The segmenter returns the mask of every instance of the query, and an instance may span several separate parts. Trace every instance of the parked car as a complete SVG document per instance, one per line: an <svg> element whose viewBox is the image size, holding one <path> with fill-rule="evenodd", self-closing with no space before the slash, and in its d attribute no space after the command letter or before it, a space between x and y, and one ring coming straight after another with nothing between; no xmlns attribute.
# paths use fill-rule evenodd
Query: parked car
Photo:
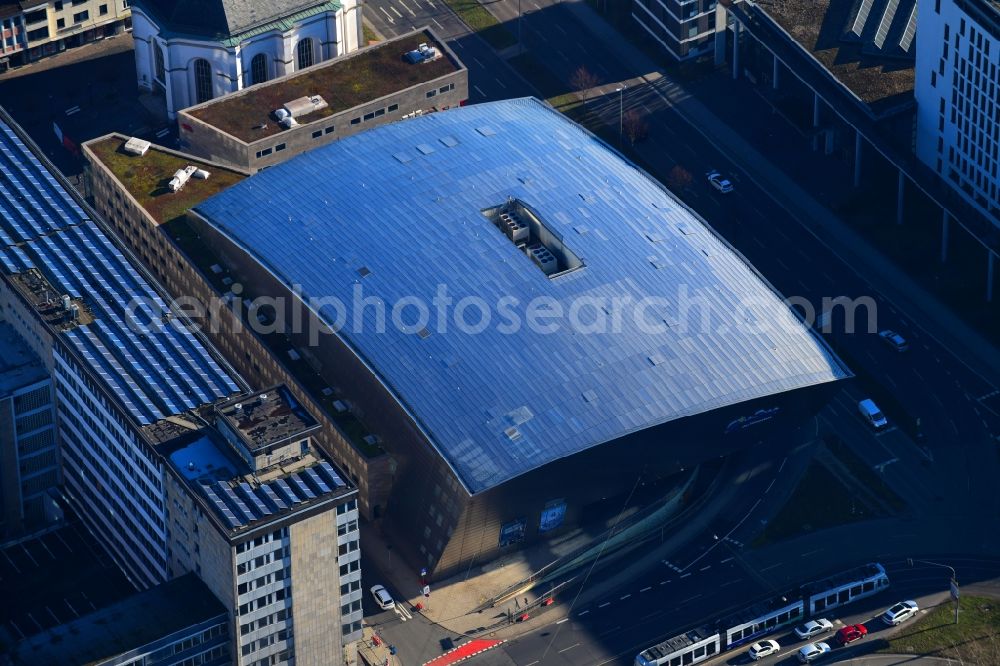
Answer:
<svg viewBox="0 0 1000 666"><path fill-rule="evenodd" d="M779 643L774 640L765 640L754 643L749 649L747 654L751 660L756 661L765 657L778 653L780 649Z"/></svg>
<svg viewBox="0 0 1000 666"><path fill-rule="evenodd" d="M713 170L705 174L710 185L719 192L724 194L732 192L734 188L732 183L721 175L717 170Z"/></svg>
<svg viewBox="0 0 1000 666"><path fill-rule="evenodd" d="M890 329L879 331L880 338L889 346L898 352L902 352L908 350L908 343L905 338L898 333Z"/></svg>
<svg viewBox="0 0 1000 666"><path fill-rule="evenodd" d="M915 601L910 600L899 602L888 609L881 615L881 619L886 625L895 626L915 616L919 609Z"/></svg>
<svg viewBox="0 0 1000 666"><path fill-rule="evenodd" d="M869 399L859 401L858 406L859 412L864 420L875 430L880 430L887 427L888 423L887 419L877 406L873 400Z"/></svg>
<svg viewBox="0 0 1000 666"><path fill-rule="evenodd" d="M833 630L833 624L828 619L822 618L817 620L811 620L793 630L800 640L806 640L823 633Z"/></svg>
<svg viewBox="0 0 1000 666"><path fill-rule="evenodd" d="M831 647L825 642L819 642L815 643L811 643L799 649L797 656L800 663L811 663L821 658L831 651Z"/></svg>
<svg viewBox="0 0 1000 666"><path fill-rule="evenodd" d="M857 640L863 639L867 635L868 631L864 624L856 624L852 625L847 625L838 630L836 637L839 642L843 645L849 644Z"/></svg>
<svg viewBox="0 0 1000 666"><path fill-rule="evenodd" d="M371 594L375 601L382 610L392 610L395 606L395 602L383 585L375 585L370 590Z"/></svg>

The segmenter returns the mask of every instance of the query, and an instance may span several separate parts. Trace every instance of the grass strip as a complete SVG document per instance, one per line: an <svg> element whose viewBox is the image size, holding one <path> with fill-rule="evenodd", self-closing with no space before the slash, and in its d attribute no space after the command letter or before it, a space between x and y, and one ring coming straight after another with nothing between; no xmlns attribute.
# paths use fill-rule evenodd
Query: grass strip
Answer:
<svg viewBox="0 0 1000 666"><path fill-rule="evenodd" d="M963 596L960 601L959 624L954 623L954 602L947 601L934 608L918 621L912 621L899 633L884 641L878 651L888 653L930 655L954 659L966 664L1000 664L1000 600L975 596Z"/></svg>
<svg viewBox="0 0 1000 666"><path fill-rule="evenodd" d="M479 33L494 49L501 50L517 44L516 39L487 9L482 6L478 0L444 0L447 5L473 30Z"/></svg>

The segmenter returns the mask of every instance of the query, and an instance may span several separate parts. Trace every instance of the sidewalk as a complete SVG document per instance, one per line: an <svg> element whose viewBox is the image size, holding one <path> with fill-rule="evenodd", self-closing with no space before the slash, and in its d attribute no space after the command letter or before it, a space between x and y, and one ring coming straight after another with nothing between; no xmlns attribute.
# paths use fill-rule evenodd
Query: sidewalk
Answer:
<svg viewBox="0 0 1000 666"><path fill-rule="evenodd" d="M801 222L812 235L887 297L908 313L925 332L951 351L971 369L993 386L1000 386L1000 350L941 303L800 186L794 179L778 168L732 128L678 84L667 79L656 63L627 41L583 0L565 0L561 4L596 37L597 48L604 48L634 72L682 117L696 131L719 150L730 157L748 179L767 192L782 193L775 201ZM493 9L489 3L483 3L484 8Z"/></svg>

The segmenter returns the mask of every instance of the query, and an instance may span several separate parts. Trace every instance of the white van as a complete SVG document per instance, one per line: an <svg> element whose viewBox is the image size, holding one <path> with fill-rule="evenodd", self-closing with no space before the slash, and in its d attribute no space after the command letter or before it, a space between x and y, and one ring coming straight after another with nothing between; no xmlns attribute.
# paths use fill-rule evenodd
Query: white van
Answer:
<svg viewBox="0 0 1000 666"><path fill-rule="evenodd" d="M858 404L858 409L863 419L872 427L878 431L888 426L888 422L885 416L871 399L863 399Z"/></svg>

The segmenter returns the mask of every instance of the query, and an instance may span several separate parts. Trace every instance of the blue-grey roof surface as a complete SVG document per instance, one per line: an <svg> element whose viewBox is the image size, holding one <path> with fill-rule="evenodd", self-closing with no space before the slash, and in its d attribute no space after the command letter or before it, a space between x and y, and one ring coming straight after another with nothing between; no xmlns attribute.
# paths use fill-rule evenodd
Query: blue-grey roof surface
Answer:
<svg viewBox="0 0 1000 666"><path fill-rule="evenodd" d="M167 309L161 297L7 124L0 121L0 269L11 275L36 268L58 292L51 295L54 299L63 294L82 299L90 308L96 320L63 332L64 340L90 362L92 371L142 426L240 391L236 382L200 342L177 318L162 324L159 316ZM129 307L135 298L138 306Z"/></svg>
<svg viewBox="0 0 1000 666"><path fill-rule="evenodd" d="M339 335L384 383L472 492L479 492L559 458L657 424L755 398L836 380L850 375L825 345L798 321L762 277L708 227L653 180L598 139L537 100L526 98L465 107L386 125L311 151L260 173L199 205L196 211L249 252L288 286L298 285L305 298L335 297L347 305L343 317L330 304L319 309L326 320L341 324ZM624 317L620 332L575 333L566 318L553 334L523 326L516 333L505 332L499 301L508 296L519 300L518 316L525 322L526 304L539 296L553 299L567 312L584 298L666 298L643 315L646 324L665 323L665 331L645 332L632 317ZM586 265L557 278L548 278L480 212L511 197L524 201ZM388 326L379 333L372 306L355 316L351 295L356 287L393 305L417 297L431 309L431 321L419 331ZM438 327L433 300L442 284L456 305L465 297L483 298L492 310L492 324L479 334L459 331L449 316L447 330ZM691 307L695 319L710 310L710 325L682 326L682 290L709 305ZM605 314L594 307L577 311L584 325ZM418 312L411 307L405 321L412 324ZM470 309L465 319L475 323L477 310Z"/></svg>

